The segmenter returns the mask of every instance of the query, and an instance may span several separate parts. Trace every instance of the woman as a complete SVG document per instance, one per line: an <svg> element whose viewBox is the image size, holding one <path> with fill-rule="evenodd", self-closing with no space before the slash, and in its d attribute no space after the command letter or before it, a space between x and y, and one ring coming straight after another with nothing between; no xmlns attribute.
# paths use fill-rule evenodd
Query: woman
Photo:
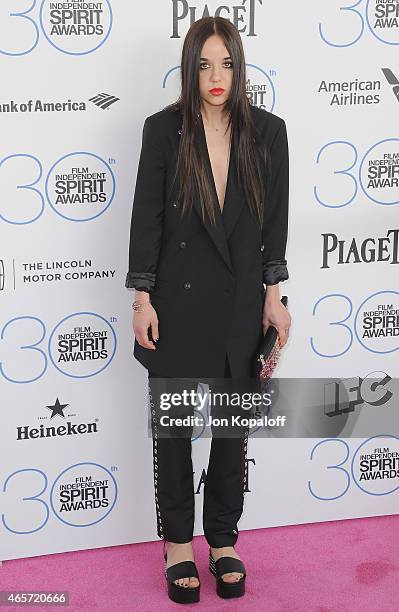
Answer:
<svg viewBox="0 0 399 612"><path fill-rule="evenodd" d="M288 279L285 255L288 214L288 147L285 121L276 115L252 106L246 94L245 60L240 34L229 21L220 17L206 17L192 24L184 40L181 64L181 93L177 102L146 118L134 197L130 235L129 264L126 287L135 289L133 328L135 336L134 357L147 368L149 377L251 377L254 354L269 324L277 328L281 348L286 343L291 322L289 313L280 301L279 282ZM153 422L154 476L158 534L164 541L165 572L170 599L180 602L198 601L200 586L191 543L194 519L194 496L190 438L160 438ZM209 568L217 579L217 593L223 597L243 596L246 574L244 565L234 547L238 537L237 523L242 513L246 473L246 438L213 438L204 492L203 525L209 548Z"/></svg>

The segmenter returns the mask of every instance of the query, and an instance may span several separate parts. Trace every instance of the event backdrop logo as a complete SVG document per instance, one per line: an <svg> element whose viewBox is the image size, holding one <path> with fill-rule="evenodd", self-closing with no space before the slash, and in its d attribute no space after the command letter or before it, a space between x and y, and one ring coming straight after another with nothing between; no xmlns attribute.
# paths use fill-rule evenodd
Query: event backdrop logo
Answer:
<svg viewBox="0 0 399 612"><path fill-rule="evenodd" d="M104 267L95 263L92 258L82 258L76 259L66 259L60 258L52 260L41 260L17 262L13 258L12 263L13 290L18 289L20 285L37 287L38 286L59 284L67 281L69 285L74 282L98 281L110 279L114 279L116 274L116 269ZM0 291L5 290L5 267L4 260L0 260Z"/></svg>
<svg viewBox="0 0 399 612"><path fill-rule="evenodd" d="M314 197L319 204L328 208L341 208L350 204L355 200L360 189L369 200L379 205L389 206L399 204L399 138L386 138L371 145L366 152L359 152L354 144L346 140L334 140L323 145L317 153L316 162L319 166L319 174L318 183L314 187Z"/></svg>
<svg viewBox="0 0 399 612"><path fill-rule="evenodd" d="M71 465L64 469L53 480L41 469L34 467L25 467L14 471L8 475L3 484L3 493L7 502L0 517L4 528L11 533L21 535L36 533L45 528L53 516L70 527L82 528L91 526L105 519L115 507L118 495L118 487L117 482L112 472L116 472L119 468L113 465L109 468L93 461L87 461ZM31 503L35 503L34 510Z"/></svg>
<svg viewBox="0 0 399 612"><path fill-rule="evenodd" d="M4 349L0 356L0 374L9 382L23 384L34 382L40 379L47 371L50 363L60 372L66 376L74 378L87 378L97 375L110 365L116 352L117 342L116 334L112 324L118 321L113 315L109 321L99 314L91 312L76 312L65 317L54 326L51 331L47 329L45 322L33 315L18 316L8 320L0 330L0 340Z"/></svg>
<svg viewBox="0 0 399 612"><path fill-rule="evenodd" d="M340 264L352 264L382 262L392 264L399 264L399 258L398 260L399 229L391 229L386 232L386 236L377 237L368 237L361 240L355 237L348 239L339 239L338 235L332 232L325 233L321 234L322 238L322 263L321 268L329 268L333 265Z"/></svg>
<svg viewBox="0 0 399 612"><path fill-rule="evenodd" d="M31 53L38 45L41 39L46 39L51 46L63 53L73 55L81 55L90 53L102 46L109 37L112 27L112 11L110 1L90 2L77 0L73 2L61 1L42 0L39 9L37 0L33 0L28 6L18 6L14 6L15 2L3 3L10 4L9 11L5 5L1 14L2 25L2 34L0 44L0 53L9 56L19 56Z"/></svg>
<svg viewBox="0 0 399 612"><path fill-rule="evenodd" d="M112 12L109 0L104 0L97 2L76 1L72 2L53 2L49 0L43 0L40 10L40 21L43 32L47 39L55 48L66 53L77 54L87 53L96 49L104 43L110 32L112 24Z"/></svg>
<svg viewBox="0 0 399 612"><path fill-rule="evenodd" d="M395 74L393 73L391 69L387 68L382 68L382 72L383 72L388 82L392 87L392 92L396 98L399 103L399 81ZM399 9L399 4L397 6Z"/></svg>
<svg viewBox="0 0 399 612"><path fill-rule="evenodd" d="M50 101L37 98L36 100L31 99L20 102L13 100L6 102L0 102L0 114L37 113L83 112L89 110L86 101L74 101L70 99L66 100ZM97 94L88 99L96 106L104 110L108 109L113 104L121 98L103 92Z"/></svg>
<svg viewBox="0 0 399 612"><path fill-rule="evenodd" d="M51 503L54 510L60 519L67 524L78 527L87 526L103 519L111 510L116 501L117 493L116 481L110 473L101 466L79 464L64 471L55 482L51 491Z"/></svg>
<svg viewBox="0 0 399 612"><path fill-rule="evenodd" d="M333 107L343 107L359 105L366 105L379 104L381 100L380 93L382 86L380 79L364 80L356 77L352 80L346 80L336 79L332 81L322 79L318 87L317 93L325 96L329 105Z"/></svg>
<svg viewBox="0 0 399 612"><path fill-rule="evenodd" d="M389 45L399 45L399 6L397 0L360 0L353 4L335 3L328 2L319 4L325 13L318 25L320 39L326 44L333 47L346 47L357 44L369 33L382 43Z"/></svg>
<svg viewBox="0 0 399 612"><path fill-rule="evenodd" d="M96 218L107 210L114 198L116 182L110 165L115 163L115 158L109 158L108 162L96 154L85 151L68 153L55 162L44 177L44 187L48 202L53 211L65 219L77 222L89 221ZM45 199L41 185L43 170L42 162L36 156L25 153L13 153L0 160L0 168L2 175L2 198L0 202L0 219L13 225L24 225L38 221L45 209Z"/></svg>
<svg viewBox="0 0 399 612"><path fill-rule="evenodd" d="M97 106L103 109L103 110L107 109L113 104L117 101L121 99L117 97L103 92L104 93L100 93L93 97L89 99L91 101Z"/></svg>
<svg viewBox="0 0 399 612"><path fill-rule="evenodd" d="M314 318L315 330L309 339L311 349L321 358L337 358L346 354L351 348L355 340L366 350L379 355L393 353L399 350L399 291L387 289L375 292L369 295L356 307L350 296L340 293L332 293L319 297L313 307L312 315Z"/></svg>
<svg viewBox="0 0 399 612"><path fill-rule="evenodd" d="M357 450L353 458L352 465L352 474L355 482L360 489L365 492L372 495L386 495L396 491L399 485L399 439L395 436L377 436L365 441Z"/></svg>
<svg viewBox="0 0 399 612"><path fill-rule="evenodd" d="M247 78L246 83L246 93L252 105L271 111L272 111L275 105L276 97L275 87L272 79L276 76L277 72L273 69L265 70L259 66L252 64L246 64L246 74Z"/></svg>
<svg viewBox="0 0 399 612"><path fill-rule="evenodd" d="M62 259L43 261L21 262L21 272L17 268L17 272L21 277L21 282L25 285L52 284L67 281L78 281L101 280L115 277L116 269L110 269L100 268L93 264L92 258L86 259Z"/></svg>
<svg viewBox="0 0 399 612"><path fill-rule="evenodd" d="M371 296L362 303L355 318L355 332L360 343L368 350L375 353L388 353L399 349L399 293L392 291L385 291Z"/></svg>
<svg viewBox="0 0 399 612"><path fill-rule="evenodd" d="M367 22L371 31L379 40L388 44L399 44L399 5L397 0L384 0L384 3L379 0L368 0L367 4L366 13Z"/></svg>
<svg viewBox="0 0 399 612"><path fill-rule="evenodd" d="M98 419L88 423L84 422L80 422L76 423L72 422L71 418L77 415L70 412L66 417L65 412L70 404L61 404L57 396L54 404L46 406L47 410L51 413L49 417L40 416L38 420L42 421L50 419L51 425L46 425L41 422L38 426L22 425L17 426L17 441L24 440L34 440L52 438L76 436L90 434L98 432Z"/></svg>
<svg viewBox="0 0 399 612"><path fill-rule="evenodd" d="M196 21L203 17L214 16L220 16L230 20L241 34L248 36L256 36L255 27L255 18L258 5L263 6L263 0L243 0L231 6L225 4L217 5L211 12L206 2L197 2L190 4L189 0L172 0L172 33L171 38L181 38L180 25L184 25L186 30Z"/></svg>
<svg viewBox="0 0 399 612"><path fill-rule="evenodd" d="M381 68L386 80L382 82L380 79L361 79L356 77L351 80L346 80L336 79L331 81L323 79L319 84L317 91L318 94L325 95L329 105L333 107L341 107L379 104L381 101L381 91L386 81L391 87L392 92L399 102L399 81L397 77L390 68Z"/></svg>
<svg viewBox="0 0 399 612"><path fill-rule="evenodd" d="M389 434L381 434L370 437L353 449L345 439L324 439L317 443L313 448L310 455L310 460L312 464L311 478L308 482L309 494L320 501L329 502L339 499L352 492L352 484L357 486L364 495L381 496L395 494L399 487L399 437Z"/></svg>
<svg viewBox="0 0 399 612"><path fill-rule="evenodd" d="M61 372L69 376L80 378L95 375L107 367L115 354L116 346L116 338L114 330L107 320L94 313L76 313L65 318L54 328L49 340L49 354L54 366Z"/></svg>
<svg viewBox="0 0 399 612"><path fill-rule="evenodd" d="M108 164L98 156L84 151L63 156L51 168L46 180L46 195L51 207L61 216L74 221L85 221L101 215L109 206L114 196L115 188L115 182L113 174Z"/></svg>

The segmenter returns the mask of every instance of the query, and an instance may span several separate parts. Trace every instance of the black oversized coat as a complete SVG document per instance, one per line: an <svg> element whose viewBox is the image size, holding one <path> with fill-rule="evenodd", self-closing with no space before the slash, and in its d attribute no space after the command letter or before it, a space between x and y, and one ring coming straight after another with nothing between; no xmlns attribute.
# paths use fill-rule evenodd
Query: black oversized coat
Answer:
<svg viewBox="0 0 399 612"><path fill-rule="evenodd" d="M265 181L265 209L263 231L250 211L238 181L236 161L232 145L223 212L220 210L201 115L201 136L199 145L205 159L215 199L216 227L212 227L207 215L203 223L199 196L195 196L191 215L181 218L176 183L172 186L183 119L179 110L164 109L147 117L144 123L141 149L134 196L130 233L129 266L125 284L129 288L147 289L159 320L159 338L155 350L144 348L135 340L134 355L147 369L161 376L190 377L223 377L227 352L233 377L251 376L254 355L262 336L262 315L265 289L263 284L275 284L288 278L285 254L287 234L289 188L289 164L286 126L284 120L271 112L251 106L257 137L268 142L271 158L271 173Z"/></svg>

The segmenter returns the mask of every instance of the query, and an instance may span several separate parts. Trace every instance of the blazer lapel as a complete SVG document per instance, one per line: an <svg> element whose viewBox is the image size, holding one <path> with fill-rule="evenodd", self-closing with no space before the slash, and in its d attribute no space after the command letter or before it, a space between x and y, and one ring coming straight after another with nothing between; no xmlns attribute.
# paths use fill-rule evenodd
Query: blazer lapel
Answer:
<svg viewBox="0 0 399 612"><path fill-rule="evenodd" d="M229 269L234 275L234 270L231 259L228 243L228 238L232 231L237 221L243 205L243 198L238 186L237 170L233 144L232 142L227 179L223 215L220 209L208 150L202 116L200 114L200 139L199 146L204 159L214 198L216 223L217 224L213 225L206 214L203 222L202 217L201 204L198 193L195 194L193 204L200 218L219 252Z"/></svg>

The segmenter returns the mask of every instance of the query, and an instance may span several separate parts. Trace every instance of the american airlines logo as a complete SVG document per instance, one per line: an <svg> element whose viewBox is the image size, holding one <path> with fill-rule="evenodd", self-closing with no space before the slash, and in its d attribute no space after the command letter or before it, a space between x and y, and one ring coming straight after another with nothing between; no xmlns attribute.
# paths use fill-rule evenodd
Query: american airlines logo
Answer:
<svg viewBox="0 0 399 612"><path fill-rule="evenodd" d="M96 95L89 99L89 101L91 101L100 108L105 109L109 108L112 104L119 100L119 98L115 96L105 93L100 93Z"/></svg>
<svg viewBox="0 0 399 612"><path fill-rule="evenodd" d="M399 81L398 79L392 71L391 69L387 68L382 68L382 71L388 82L392 87L393 94L394 94L398 101L399 103Z"/></svg>

